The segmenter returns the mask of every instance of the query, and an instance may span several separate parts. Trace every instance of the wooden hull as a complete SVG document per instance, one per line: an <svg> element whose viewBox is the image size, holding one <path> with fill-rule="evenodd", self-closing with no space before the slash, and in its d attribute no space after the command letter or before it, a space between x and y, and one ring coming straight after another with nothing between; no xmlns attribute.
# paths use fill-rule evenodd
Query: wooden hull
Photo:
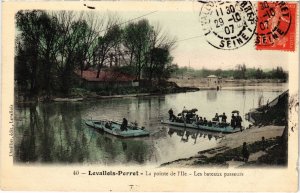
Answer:
<svg viewBox="0 0 300 193"><path fill-rule="evenodd" d="M108 121L94 120L88 120L84 122L87 123L85 124L96 129L101 130L112 135L119 137L125 138L136 137L149 136L150 133L149 132L139 128L135 129L131 129L130 127L126 128L129 130L125 131L121 131L120 127L122 126L119 123L113 122L111 128L109 128L105 127L105 123Z"/></svg>
<svg viewBox="0 0 300 193"><path fill-rule="evenodd" d="M162 120L161 122L162 124L166 124L179 127L183 127L195 129L199 130L203 130L215 132L230 133L240 132L240 128L236 128L234 129L230 126L224 127L212 126L198 125L194 123L191 124L187 123L187 124L176 122L172 122L168 120Z"/></svg>

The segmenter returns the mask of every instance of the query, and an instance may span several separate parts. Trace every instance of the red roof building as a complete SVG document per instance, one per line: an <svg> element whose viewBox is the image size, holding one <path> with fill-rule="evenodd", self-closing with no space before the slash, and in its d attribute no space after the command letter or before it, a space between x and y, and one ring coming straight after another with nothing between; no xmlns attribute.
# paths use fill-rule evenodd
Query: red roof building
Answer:
<svg viewBox="0 0 300 193"><path fill-rule="evenodd" d="M97 71L95 70L86 70L81 72L80 70L76 70L74 74L77 74L80 79L80 84L86 88L93 89L91 90L96 90L105 88L110 87L135 87L139 85L139 83L134 81L135 79L136 78L130 75L118 72L110 71L101 71L98 78L97 77Z"/></svg>

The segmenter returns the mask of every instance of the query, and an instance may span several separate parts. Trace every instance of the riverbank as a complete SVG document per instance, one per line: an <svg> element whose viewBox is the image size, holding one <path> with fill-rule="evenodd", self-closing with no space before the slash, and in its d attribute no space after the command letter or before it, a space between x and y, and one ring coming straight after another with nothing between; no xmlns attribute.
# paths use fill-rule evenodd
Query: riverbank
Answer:
<svg viewBox="0 0 300 193"><path fill-rule="evenodd" d="M49 96L43 95L33 97L29 97L24 94L17 94L15 102L18 103L31 103L39 101L40 102L47 102L51 101L58 102L74 102L92 100L98 99L119 98L137 97L152 96L165 94L178 93L193 92L201 90L197 87L193 87L179 86L173 82L166 82L162 85L150 86L139 87L115 88L110 88L102 89L98 91L92 91L87 89L81 88L72 88L68 94L53 94Z"/></svg>
<svg viewBox="0 0 300 193"><path fill-rule="evenodd" d="M256 90L258 85L262 90L268 89L277 90L282 91L287 89L287 83L286 83L279 79L233 79L225 78L227 79L222 79L220 84L218 85L220 86L222 90L226 90L247 89L249 90L255 88ZM195 87L200 89L201 90L212 89L212 87L209 87L207 82L207 78L198 78L184 77L180 78L176 77L178 78L170 78L169 81L175 82L178 86L183 87Z"/></svg>
<svg viewBox="0 0 300 193"><path fill-rule="evenodd" d="M47 102L51 101L62 102L70 101L70 102L91 100L113 98L122 98L135 97L152 96L166 94L178 93L193 92L201 90L215 90L216 88L207 87L206 80L202 78L196 79L189 78L177 79L172 78L166 84L149 88L147 87L143 87L120 88L117 90L103 89L99 91L90 91L86 89L80 88L73 88L68 95L53 94L49 96L43 95L36 97L28 97L28 95L20 93L21 94L16 94L15 103L33 103L38 101L43 102ZM258 80L244 80L224 81L221 86L221 90L231 90L235 91L240 90L246 91L247 90L276 91L281 92L288 88L288 83L281 83L278 79L277 81L264 79L262 80L256 79Z"/></svg>
<svg viewBox="0 0 300 193"><path fill-rule="evenodd" d="M283 134L285 126L267 125L269 126L258 127L256 126L238 133L227 135L218 143L217 147L210 149L198 152L198 154L189 158L180 159L165 163L160 166L163 167L197 167L201 166L236 167L266 166L285 166L287 163L287 140ZM246 142L250 154L248 162L242 161L242 147L244 142Z"/></svg>

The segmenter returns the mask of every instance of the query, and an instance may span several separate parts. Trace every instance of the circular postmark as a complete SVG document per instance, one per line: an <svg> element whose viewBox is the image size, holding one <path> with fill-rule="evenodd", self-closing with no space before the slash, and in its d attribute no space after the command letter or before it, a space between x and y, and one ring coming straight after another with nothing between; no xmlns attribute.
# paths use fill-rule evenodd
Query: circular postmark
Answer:
<svg viewBox="0 0 300 193"><path fill-rule="evenodd" d="M252 37L255 32L256 28L256 10L250 1L223 2L210 1L204 4L200 13L200 21L206 37L207 42L217 49L232 50L241 47L247 43Z"/></svg>
<svg viewBox="0 0 300 193"><path fill-rule="evenodd" d="M286 2L283 1L279 2L269 2L265 1L263 2L259 2L258 5L258 12L257 30L255 44L258 46L270 46L276 44L276 43L285 40L282 38L286 35L290 28L291 22L291 16L289 6Z"/></svg>

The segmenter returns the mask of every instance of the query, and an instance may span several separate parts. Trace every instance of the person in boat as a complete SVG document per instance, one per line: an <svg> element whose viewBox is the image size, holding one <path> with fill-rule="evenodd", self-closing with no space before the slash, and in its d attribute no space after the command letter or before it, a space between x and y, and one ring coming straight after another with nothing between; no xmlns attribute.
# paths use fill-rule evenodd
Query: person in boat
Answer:
<svg viewBox="0 0 300 193"><path fill-rule="evenodd" d="M133 130L137 130L138 128L138 124L136 120L134 123L133 121L132 128Z"/></svg>
<svg viewBox="0 0 300 193"><path fill-rule="evenodd" d="M242 127L241 122L242 124L242 119L240 115L238 114L240 113L237 113L236 120L236 126L238 129L239 127L242 132Z"/></svg>
<svg viewBox="0 0 300 193"><path fill-rule="evenodd" d="M224 111L223 114L221 118L222 122L222 123L226 123L227 117Z"/></svg>
<svg viewBox="0 0 300 193"><path fill-rule="evenodd" d="M195 117L195 122L198 123L199 121L199 116L197 114Z"/></svg>
<svg viewBox="0 0 300 193"><path fill-rule="evenodd" d="M186 110L185 105L184 107L181 114L181 119L184 123L186 121L186 117L185 113L186 115Z"/></svg>
<svg viewBox="0 0 300 193"><path fill-rule="evenodd" d="M173 112L172 108L168 111L169 115L169 120L172 121L174 115Z"/></svg>
<svg viewBox="0 0 300 193"><path fill-rule="evenodd" d="M234 130L236 127L236 118L234 114L232 114L231 119L231 126Z"/></svg>
<svg viewBox="0 0 300 193"><path fill-rule="evenodd" d="M219 117L218 113L216 113L214 119L213 117L212 121L216 121L219 122Z"/></svg>
<svg viewBox="0 0 300 193"><path fill-rule="evenodd" d="M203 125L203 119L204 118L200 117L198 123L199 125Z"/></svg>
<svg viewBox="0 0 300 193"><path fill-rule="evenodd" d="M212 125L212 121L208 121L207 126L211 127Z"/></svg>
<svg viewBox="0 0 300 193"><path fill-rule="evenodd" d="M208 122L204 116L203 123L203 125L207 125Z"/></svg>
<svg viewBox="0 0 300 193"><path fill-rule="evenodd" d="M218 125L221 127L225 127L229 124L225 123L227 122L227 117L225 113L225 111L221 116L221 123Z"/></svg>
<svg viewBox="0 0 300 193"><path fill-rule="evenodd" d="M112 123L109 121L108 120L105 124L105 127L108 129L112 129Z"/></svg>
<svg viewBox="0 0 300 193"><path fill-rule="evenodd" d="M189 112L186 114L186 121L187 123L191 123L191 118L192 120L193 114Z"/></svg>
<svg viewBox="0 0 300 193"><path fill-rule="evenodd" d="M181 112L180 115L178 119L177 118L177 122L183 123L184 121L185 123L185 119L183 114Z"/></svg>
<svg viewBox="0 0 300 193"><path fill-rule="evenodd" d="M126 118L123 118L123 122L122 122L121 126L120 130L121 128L121 131L127 131L128 122Z"/></svg>
<svg viewBox="0 0 300 193"><path fill-rule="evenodd" d="M182 116L184 116L187 111L185 105L182 111Z"/></svg>

